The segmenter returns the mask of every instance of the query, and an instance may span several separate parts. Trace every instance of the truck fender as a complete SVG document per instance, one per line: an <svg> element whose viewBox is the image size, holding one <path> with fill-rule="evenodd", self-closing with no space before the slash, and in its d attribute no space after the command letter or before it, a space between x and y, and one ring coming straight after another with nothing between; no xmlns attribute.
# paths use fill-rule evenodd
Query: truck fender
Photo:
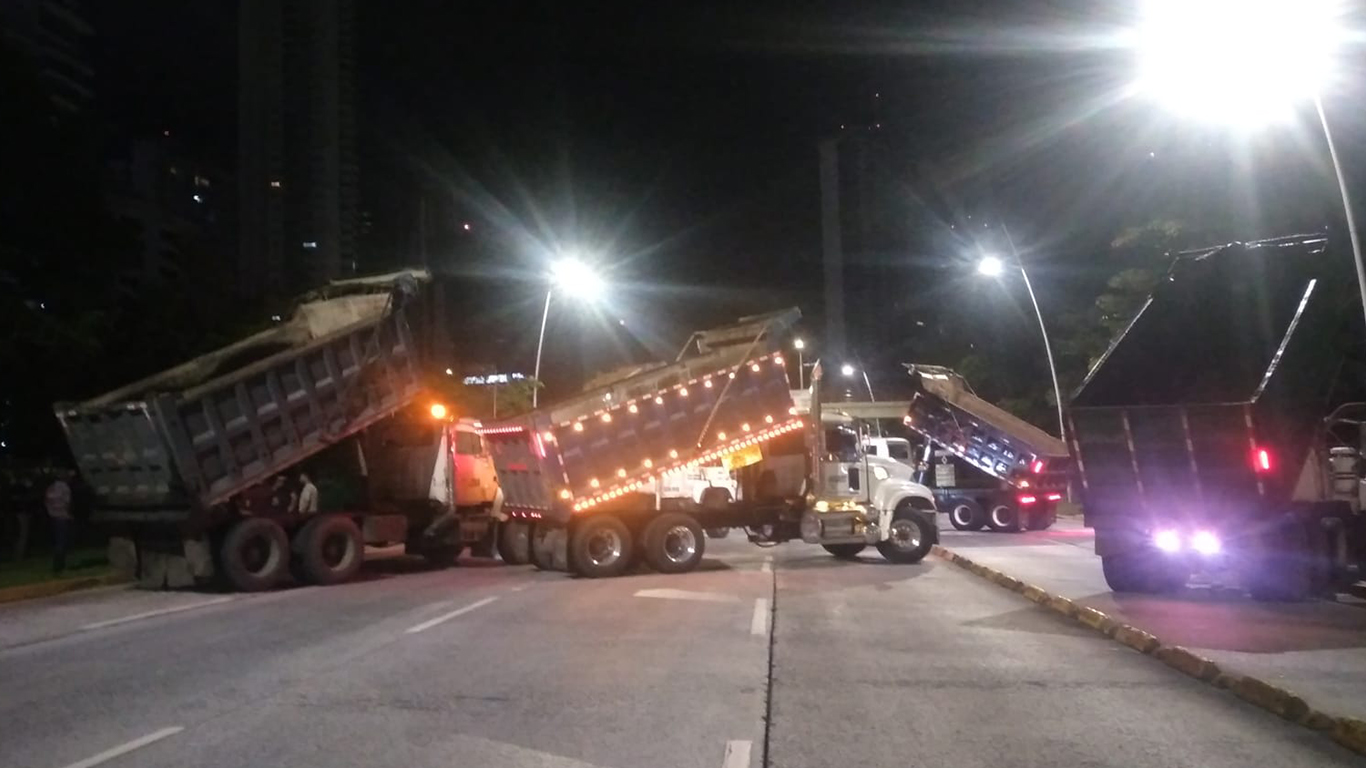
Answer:
<svg viewBox="0 0 1366 768"><path fill-rule="evenodd" d="M932 491L924 485L907 480L891 478L879 484L873 502L878 514L880 537L885 538L897 508L908 499L915 499L921 501L916 507L930 511L930 516L937 509Z"/></svg>

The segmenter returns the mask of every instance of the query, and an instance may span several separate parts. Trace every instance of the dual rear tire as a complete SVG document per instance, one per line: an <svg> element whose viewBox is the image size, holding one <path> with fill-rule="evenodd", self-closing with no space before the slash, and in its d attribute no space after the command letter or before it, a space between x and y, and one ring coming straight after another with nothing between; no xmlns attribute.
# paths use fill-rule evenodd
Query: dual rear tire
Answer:
<svg viewBox="0 0 1366 768"><path fill-rule="evenodd" d="M223 577L234 590L247 592L263 591L276 587L290 573L304 583L327 585L340 583L352 579L360 569L364 556L364 546L360 529L352 519L344 515L328 514L313 518L295 533L292 540L278 523L266 518L245 518L233 524L219 546L218 561Z"/></svg>
<svg viewBox="0 0 1366 768"><path fill-rule="evenodd" d="M705 554L706 534L694 516L681 512L666 512L653 518L641 529L634 531L615 515L602 513L578 522L571 530L568 546L569 569L578 575L589 578L600 578L620 575L631 569L640 557L656 572L671 574L688 572L696 568Z"/></svg>

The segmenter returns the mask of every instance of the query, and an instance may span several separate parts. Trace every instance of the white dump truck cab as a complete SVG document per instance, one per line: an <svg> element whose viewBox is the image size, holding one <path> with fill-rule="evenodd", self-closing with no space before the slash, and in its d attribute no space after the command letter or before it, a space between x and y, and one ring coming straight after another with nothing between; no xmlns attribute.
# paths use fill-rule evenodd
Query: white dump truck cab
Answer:
<svg viewBox="0 0 1366 768"><path fill-rule="evenodd" d="M913 447L908 439L899 437L877 437L864 438L864 451L869 455L893 460L912 467L916 466L916 460L913 454Z"/></svg>

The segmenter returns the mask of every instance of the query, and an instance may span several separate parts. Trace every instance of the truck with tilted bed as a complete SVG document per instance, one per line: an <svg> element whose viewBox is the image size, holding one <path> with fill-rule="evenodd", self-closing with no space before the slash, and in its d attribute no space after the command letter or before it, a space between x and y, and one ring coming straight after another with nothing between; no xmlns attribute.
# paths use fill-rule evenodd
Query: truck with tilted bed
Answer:
<svg viewBox="0 0 1366 768"><path fill-rule="evenodd" d="M1095 545L1109 586L1119 592L1161 592L1182 587L1194 575L1241 584L1257 599L1291 600L1341 589L1359 580L1366 557L1363 468L1366 409L1366 336L1350 250L1325 236L1310 235L1232 244L1179 254L1134 319L1094 367L1069 402L1068 428L1087 525L1095 529Z"/></svg>
<svg viewBox="0 0 1366 768"><path fill-rule="evenodd" d="M796 539L821 545L838 557L852 558L871 545L893 563L918 563L937 539L933 495L912 479L912 470L899 462L867 456L837 456L828 449L820 408L820 367L814 373L809 413L803 418L795 406L781 349L800 313L786 310L695 333L672 363L662 363L526 415L484 428L505 498L503 508L508 517L529 526L533 563L587 577L621 575L641 560L659 572L680 573L696 568L705 553L705 529L742 528L751 542L765 546ZM658 478L720 462L734 473L735 489L707 488L696 498L662 498Z"/></svg>

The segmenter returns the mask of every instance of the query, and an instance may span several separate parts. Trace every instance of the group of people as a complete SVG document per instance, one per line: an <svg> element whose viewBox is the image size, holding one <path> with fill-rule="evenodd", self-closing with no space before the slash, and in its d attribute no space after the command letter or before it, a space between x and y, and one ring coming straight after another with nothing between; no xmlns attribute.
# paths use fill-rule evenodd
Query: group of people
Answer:
<svg viewBox="0 0 1366 768"><path fill-rule="evenodd" d="M8 473L0 493L0 502L3 506L5 528L10 538L8 553L16 562L28 556L35 518L42 516L48 523L52 541L52 569L55 575L62 573L66 567L66 558L74 535L73 494L74 472L68 469L61 469L37 475L33 473Z"/></svg>

